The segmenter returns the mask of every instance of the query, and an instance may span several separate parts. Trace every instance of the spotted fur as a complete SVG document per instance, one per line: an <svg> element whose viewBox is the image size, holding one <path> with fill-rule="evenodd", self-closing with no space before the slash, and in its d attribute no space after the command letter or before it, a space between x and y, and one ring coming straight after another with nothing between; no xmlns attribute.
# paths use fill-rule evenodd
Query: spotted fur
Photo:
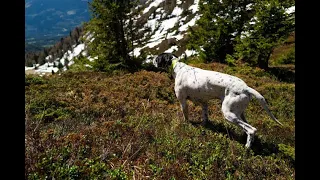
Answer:
<svg viewBox="0 0 320 180"><path fill-rule="evenodd" d="M208 101L212 99L220 99L222 102L222 111L224 116L228 121L241 127L247 134L247 141L245 147L249 148L250 147L257 129L250 125L247 121L244 115L244 112L253 96L257 99L273 120L282 125L273 115L268 108L265 98L258 92L248 86L244 81L237 77L222 73L213 71L205 70L199 68L193 67L181 62L177 62L173 67L172 75L175 80L175 86L174 88L177 99L179 100L185 121L188 121L188 110L187 99L188 99L202 106L202 113L203 123L208 123ZM155 61L155 66L163 68L169 68L171 64L168 64L168 62L172 63L172 60L176 58L176 57L167 53L166 55L161 55L158 60Z"/></svg>

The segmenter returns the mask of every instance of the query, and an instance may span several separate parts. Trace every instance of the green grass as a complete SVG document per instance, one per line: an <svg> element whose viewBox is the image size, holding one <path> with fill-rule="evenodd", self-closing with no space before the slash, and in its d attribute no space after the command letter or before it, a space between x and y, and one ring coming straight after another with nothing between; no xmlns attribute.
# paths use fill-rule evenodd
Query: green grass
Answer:
<svg viewBox="0 0 320 180"><path fill-rule="evenodd" d="M247 82L249 86L256 88L268 101L270 109L284 126L280 127L274 123L254 98L246 111L246 116L250 124L258 129L252 149L248 150L244 148L246 136L240 128L228 123L221 114L221 102L214 100L210 102L209 113L210 124L204 127L199 125L201 117L201 108L189 101L190 122L184 122L179 104L174 94L174 81L169 78L168 74L143 71L132 73L119 72L115 74L110 74L98 72L70 72L44 77L37 77L33 75L27 75L25 88L26 100L26 117L25 121L26 127L25 175L26 179L96 179L295 179L294 157L295 141L295 118L294 114L295 94L295 87L294 83L279 82L273 75L260 69L249 67L243 64L232 67L217 63L193 65L203 68L227 73L238 76Z"/></svg>

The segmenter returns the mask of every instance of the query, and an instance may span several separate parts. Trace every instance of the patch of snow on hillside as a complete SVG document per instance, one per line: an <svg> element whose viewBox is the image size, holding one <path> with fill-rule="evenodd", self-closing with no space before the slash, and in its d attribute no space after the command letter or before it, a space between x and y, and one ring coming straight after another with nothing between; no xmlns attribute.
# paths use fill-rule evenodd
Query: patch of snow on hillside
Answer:
<svg viewBox="0 0 320 180"><path fill-rule="evenodd" d="M173 35L177 32L176 31L172 31L174 32L168 33L167 38L167 39L174 38L178 41L182 39L183 38L183 34L181 34Z"/></svg>
<svg viewBox="0 0 320 180"><path fill-rule="evenodd" d="M31 70L35 68L36 67L29 67L25 66L25 72L27 70Z"/></svg>
<svg viewBox="0 0 320 180"><path fill-rule="evenodd" d="M82 53L82 56L87 56L88 54L87 50L83 50L85 51L82 51L81 55Z"/></svg>
<svg viewBox="0 0 320 180"><path fill-rule="evenodd" d="M175 50L176 51L178 51L178 46L174 45L176 46L171 46L170 48L165 51L165 53L171 53Z"/></svg>
<svg viewBox="0 0 320 180"><path fill-rule="evenodd" d="M160 19L161 18L157 19L156 19L148 20L146 24L145 23L145 27L150 27L152 31L153 32L158 24L158 21L156 21Z"/></svg>
<svg viewBox="0 0 320 180"><path fill-rule="evenodd" d="M143 47L143 48L146 47L152 48L156 46L161 43L163 39L159 39L154 41L148 41L150 42Z"/></svg>
<svg viewBox="0 0 320 180"><path fill-rule="evenodd" d="M250 3L246 5L246 10L252 10L252 7L250 7L254 4Z"/></svg>
<svg viewBox="0 0 320 180"><path fill-rule="evenodd" d="M286 9L286 13L290 14L294 12L295 12L295 6L293 6L291 7Z"/></svg>
<svg viewBox="0 0 320 180"><path fill-rule="evenodd" d="M143 10L143 14L147 13L152 7L156 7L159 6L160 3L164 1L165 0L156 0L152 2L148 7Z"/></svg>
<svg viewBox="0 0 320 180"><path fill-rule="evenodd" d="M140 50L147 47L152 48L160 44L163 40L167 39L174 38L179 41L184 37L184 33L180 33L187 30L189 26L194 26L196 21L202 16L196 13L199 11L199 0L195 0L193 4L188 8L191 12L196 14L194 18L187 22L185 22L187 17L186 16L182 18L181 16L183 9L177 6L173 10L171 14L168 15L172 18L160 21L160 17L165 17L164 10L161 6L154 11L157 12L154 19L152 13L144 27L150 27L152 31L152 35L145 46L135 48L133 52L132 51L130 55L134 54L134 56L140 56ZM148 7L144 9L143 13L147 13L153 6L157 7L164 0L154 0ZM177 24L179 24L178 35L176 29L172 32L167 32ZM173 52L173 50L178 50L179 47L173 46L165 52ZM182 0L177 0L176 5L182 4ZM193 54L197 54L194 51ZM186 52L189 53L189 51Z"/></svg>
<svg viewBox="0 0 320 180"><path fill-rule="evenodd" d="M196 15L194 18L187 23L179 27L179 30L180 32L185 31L188 29L188 26L194 26L196 21L200 19L201 16L200 15Z"/></svg>
<svg viewBox="0 0 320 180"><path fill-rule="evenodd" d="M192 13L197 13L195 12L199 11L199 0L194 0L194 4L189 7L188 10L192 10Z"/></svg>
<svg viewBox="0 0 320 180"><path fill-rule="evenodd" d="M182 14L183 10L183 9L176 6L173 10L171 14L173 15L180 16Z"/></svg>
<svg viewBox="0 0 320 180"><path fill-rule="evenodd" d="M173 28L176 22L178 22L178 18L180 17L173 17L175 18L171 18L163 21L162 22L159 28L155 33L155 34L150 37L155 40L156 40L164 36L167 32L167 30Z"/></svg>
<svg viewBox="0 0 320 180"><path fill-rule="evenodd" d="M50 55L45 58L47 60L48 60L52 58L52 55Z"/></svg>
<svg viewBox="0 0 320 180"><path fill-rule="evenodd" d="M179 20L179 26L182 26L185 22L187 16L184 17L180 19Z"/></svg>
<svg viewBox="0 0 320 180"><path fill-rule="evenodd" d="M35 70L35 72L40 73L51 73L52 71L57 72L59 69L57 67L53 67L53 64L46 63L44 64L40 66L39 66L37 70Z"/></svg>
<svg viewBox="0 0 320 180"><path fill-rule="evenodd" d="M258 19L256 19L258 18L254 16L254 17L250 19L249 24L253 24L251 25L255 24Z"/></svg>
<svg viewBox="0 0 320 180"><path fill-rule="evenodd" d="M140 7L142 6L140 5L137 6L133 9L137 9L136 10Z"/></svg>
<svg viewBox="0 0 320 180"><path fill-rule="evenodd" d="M69 60L71 60L75 57L79 55L81 51L83 51L85 46L83 45L85 44L80 44L74 48L72 53L70 53L68 57L67 57L70 62L72 62Z"/></svg>
<svg viewBox="0 0 320 180"><path fill-rule="evenodd" d="M191 55L196 55L199 53L197 51L193 50L188 50L188 48L185 52L188 57L193 56Z"/></svg>
<svg viewBox="0 0 320 180"><path fill-rule="evenodd" d="M152 63L154 58L154 56L152 55L147 55L146 59L145 59L144 63Z"/></svg>
<svg viewBox="0 0 320 180"><path fill-rule="evenodd" d="M136 57L140 55L140 50L143 48L135 48L133 54L134 52L134 56L136 56ZM131 55L132 55L132 51L131 54L129 53Z"/></svg>
<svg viewBox="0 0 320 180"><path fill-rule="evenodd" d="M193 55L197 55L200 53L194 50L188 50L188 49L183 53L182 54L182 55L177 58L180 59L181 59L185 57L185 56L189 57Z"/></svg>
<svg viewBox="0 0 320 180"><path fill-rule="evenodd" d="M157 8L155 12L161 12L163 10L160 6L160 8Z"/></svg>
<svg viewBox="0 0 320 180"><path fill-rule="evenodd" d="M39 65L36 71L35 69L35 72L41 75L41 74L46 73L51 73L52 71L57 72L59 69L57 67L53 67L55 63L56 66L58 62L63 63L61 64L65 65L65 59L68 59L69 61L68 65L70 66L70 65L74 64L73 58L79 55L85 49L85 45L84 44L81 44L77 45L72 45L73 49L72 51L68 50L59 61L59 58L56 59L55 62L47 62L44 64L40 66ZM47 60L48 60L53 57L50 55L45 58ZM34 69L34 67L31 68L27 68L26 66L25 70ZM66 71L66 68L65 69Z"/></svg>
<svg viewBox="0 0 320 180"><path fill-rule="evenodd" d="M250 36L250 33L247 31L242 31L240 35L241 40L242 39Z"/></svg>
<svg viewBox="0 0 320 180"><path fill-rule="evenodd" d="M90 56L87 57L90 62L95 61L93 60L98 59L98 57L97 56L93 58Z"/></svg>

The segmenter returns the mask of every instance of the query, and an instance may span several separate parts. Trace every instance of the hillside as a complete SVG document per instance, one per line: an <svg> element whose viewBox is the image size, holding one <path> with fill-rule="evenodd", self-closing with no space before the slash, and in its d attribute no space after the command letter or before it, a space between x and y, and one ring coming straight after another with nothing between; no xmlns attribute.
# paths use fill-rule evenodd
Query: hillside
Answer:
<svg viewBox="0 0 320 180"><path fill-rule="evenodd" d="M135 47L133 54L136 56L140 56L142 49L147 54L147 58L145 62L148 62L158 54L164 52L173 52L179 56L185 53L185 55L190 56L197 52L186 50L186 43L187 37L186 33L188 28L195 25L195 21L199 19L200 15L198 14L199 8L198 9L199 0L188 0L180 1L182 0L172 1L157 0L155 1L149 0L147 1L140 1L141 5L137 7L141 9L141 13L134 17L136 23L137 23L142 27L139 31L140 39L134 43ZM60 61L65 67L65 59L69 60L71 66L74 62L73 59L81 54L86 54L87 57L91 55L86 53L87 45L86 41L79 44L73 44L69 51L64 53L59 57L53 58L57 65ZM48 64L39 63L35 66L41 66L35 73L41 74L52 71L57 72L57 69L48 68ZM50 56L57 56L53 53L43 58L49 59ZM88 39L88 34L87 34L80 38ZM74 53L75 49L82 49L78 53ZM31 67L26 69L29 73ZM74 54L70 57L69 53Z"/></svg>
<svg viewBox="0 0 320 180"><path fill-rule="evenodd" d="M141 12L133 18L135 23L142 27L139 30L139 36L140 38L133 43L134 49L129 55L141 56L141 52L144 52L146 56L144 63L150 62L157 55L163 52L171 52L180 57L184 57L197 56L199 52L187 49L186 45L189 40L189 36L187 30L196 25L196 21L202 16L199 12L199 0L174 0L170 1L160 0L141 0L139 5L135 9ZM81 35L83 36L78 39L82 43L72 44L69 49L58 52L49 53L46 57L42 57L42 60L36 59L31 61L35 63L26 63L29 67L25 67L26 73L36 73L41 75L53 71L57 73L58 69L56 65L50 67L50 63L58 64L60 63L64 66L63 70L67 70L66 66L70 66L74 64L77 58L81 55L87 58L86 62L91 61L84 66L88 69L93 66L89 63L98 57L91 57L87 50L88 43L94 41L94 39L90 38L90 33ZM295 11L294 5L293 7L287 9L286 12L290 13ZM57 47L61 46L60 41L56 45ZM40 67L36 70L32 70L36 66ZM86 39L87 41L80 40L81 39Z"/></svg>
<svg viewBox="0 0 320 180"><path fill-rule="evenodd" d="M201 108L189 102L190 122L183 122L182 113L173 91L173 80L169 78L168 74L148 71L141 71L134 73L116 71L112 74L86 71L82 72L76 72L68 71L59 75L41 77L27 74L25 88L26 99L25 172L26 179L42 179L46 178L65 179L295 179L295 118L294 114L295 96L295 83L287 83L278 81L274 76L259 69L250 67L243 64L233 67L217 63L208 64L193 64L194 66L235 75L243 79L250 86L255 88L267 99L270 109L284 126L280 127L272 121L256 100L252 100L246 112L248 122L258 129L252 149L247 152L244 147L246 136L241 129L227 122L220 113L221 103L215 100L210 102L209 111L210 124L206 127L200 126Z"/></svg>

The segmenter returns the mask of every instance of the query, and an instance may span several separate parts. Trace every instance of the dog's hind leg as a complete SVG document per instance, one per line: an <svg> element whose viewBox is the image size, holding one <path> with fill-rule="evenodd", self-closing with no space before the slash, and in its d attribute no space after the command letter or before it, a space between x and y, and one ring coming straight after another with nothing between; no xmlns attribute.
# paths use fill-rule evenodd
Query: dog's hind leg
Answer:
<svg viewBox="0 0 320 180"><path fill-rule="evenodd" d="M239 101L239 99L234 97L228 96L224 99L224 100L222 104L222 111L224 116L228 121L233 123L241 127L247 135L247 141L245 146L246 148L250 148L251 144L252 143L254 139L254 135L257 129L245 122L245 119L242 119L241 116L245 117L244 116L243 113L247 103L245 100ZM234 109L232 107L238 107Z"/></svg>
<svg viewBox="0 0 320 180"><path fill-rule="evenodd" d="M248 123L245 117L244 112L243 113L242 112L240 116L241 118L244 122Z"/></svg>
<svg viewBox="0 0 320 180"><path fill-rule="evenodd" d="M257 129L245 122L240 119L237 115L232 112L223 111L224 116L228 121L233 123L241 127L247 135L247 141L245 146L246 148L250 148L252 143L254 139L254 135Z"/></svg>
<svg viewBox="0 0 320 180"><path fill-rule="evenodd" d="M206 103L202 103L202 119L203 117L202 125L206 125L208 122L208 104Z"/></svg>

